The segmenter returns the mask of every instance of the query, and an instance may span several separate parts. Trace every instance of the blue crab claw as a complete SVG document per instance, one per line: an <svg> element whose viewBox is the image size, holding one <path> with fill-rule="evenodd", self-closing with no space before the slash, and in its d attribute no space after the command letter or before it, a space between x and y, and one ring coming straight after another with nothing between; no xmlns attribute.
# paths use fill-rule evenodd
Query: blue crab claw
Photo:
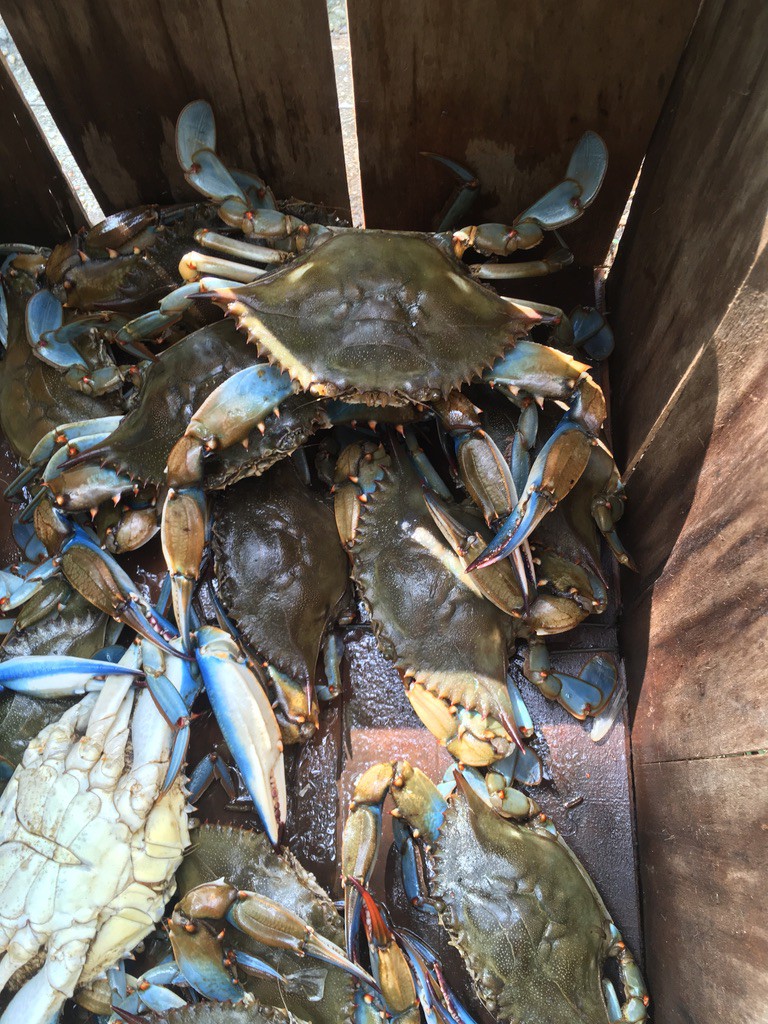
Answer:
<svg viewBox="0 0 768 1024"><path fill-rule="evenodd" d="M539 638L529 641L528 664L524 674L548 697L556 700L575 717L581 720L599 713L607 704L616 686L617 676L615 667L611 661L599 655L589 660L577 678L552 669L546 644Z"/></svg>
<svg viewBox="0 0 768 1024"><path fill-rule="evenodd" d="M179 657L169 657L152 643L143 643L142 648L142 661L148 689L157 708L173 732L173 740L167 772L163 783L162 792L166 792L172 785L185 763L190 735L189 715L192 704L203 685L192 664ZM175 655L181 650L181 638L171 641Z"/></svg>
<svg viewBox="0 0 768 1024"><path fill-rule="evenodd" d="M100 688L100 681L87 685L96 677L122 674L140 678L144 675L141 670L127 666L116 665L107 661L65 656L31 655L11 658L0 663L0 686L21 693L45 699L64 697L83 693L90 689Z"/></svg>
<svg viewBox="0 0 768 1024"><path fill-rule="evenodd" d="M352 877L349 882L357 891L361 901L362 915L373 974L387 1006L393 1014L400 1014L417 1003L417 995L411 970L406 957L398 942L397 936L390 926L377 902L364 886Z"/></svg>
<svg viewBox="0 0 768 1024"><path fill-rule="evenodd" d="M202 149L215 150L217 141L214 115L210 104L204 100L197 100L189 103L183 108L177 120L176 129L176 151L178 160L183 170L187 171L191 169L195 153Z"/></svg>
<svg viewBox="0 0 768 1024"><path fill-rule="evenodd" d="M4 612L10 611L19 607L36 594L42 588L43 583L59 572L60 560L56 558L51 558L32 568L24 578L19 581L19 585L12 585L8 579L5 580L9 590L0 597L0 608ZM4 574L5 577L12 577L13 574Z"/></svg>
<svg viewBox="0 0 768 1024"><path fill-rule="evenodd" d="M287 804L282 742L279 727L267 695L249 668L234 640L224 631L216 627L205 626L198 631L197 659L211 705L225 741L234 758L271 842L277 844L281 827L286 820Z"/></svg>
<svg viewBox="0 0 768 1024"><path fill-rule="evenodd" d="M236 790L233 777L225 761L217 752L213 751L199 762L189 776L190 802L195 803L216 779L220 782L229 800L234 800L236 796Z"/></svg>
<svg viewBox="0 0 768 1024"><path fill-rule="evenodd" d="M565 179L526 210L516 219L515 225L532 220L546 230L555 230L578 219L595 198L604 180L608 159L607 147L601 137L594 132L588 131L581 137L574 150L567 168Z"/></svg>
<svg viewBox="0 0 768 1024"><path fill-rule="evenodd" d="M167 637L170 628L160 615L148 606L143 607L136 586L112 556L103 550L80 526L72 525L72 534L63 544L61 550L61 568L68 581L87 600L102 611L133 629L142 637L168 653L192 661L192 656L174 648Z"/></svg>
<svg viewBox="0 0 768 1024"><path fill-rule="evenodd" d="M100 316L90 316L63 327L63 309L61 304L49 290L43 290L34 294L27 303L25 318L27 340L40 360L65 375L70 386L85 393L98 395L118 387L123 381L114 361L93 369L71 341L86 334L95 323L104 321Z"/></svg>
<svg viewBox="0 0 768 1024"><path fill-rule="evenodd" d="M573 341L575 346L584 350L592 361L601 361L610 355L614 347L614 336L611 328L601 313L593 307L578 307L571 312L570 317L573 333Z"/></svg>
<svg viewBox="0 0 768 1024"><path fill-rule="evenodd" d="M525 490L516 508L501 525L494 539L467 568L468 572L486 567L509 555L527 539L538 524L570 491L582 474L589 460L592 440L579 424L565 417L558 426L537 457L532 467Z"/></svg>
<svg viewBox="0 0 768 1024"><path fill-rule="evenodd" d="M51 430L41 438L30 454L29 463L8 486L3 493L5 498L10 499L20 495L23 488L29 484L63 444L72 444L81 438L101 431L108 435L119 425L122 417L114 416L74 422L63 424Z"/></svg>

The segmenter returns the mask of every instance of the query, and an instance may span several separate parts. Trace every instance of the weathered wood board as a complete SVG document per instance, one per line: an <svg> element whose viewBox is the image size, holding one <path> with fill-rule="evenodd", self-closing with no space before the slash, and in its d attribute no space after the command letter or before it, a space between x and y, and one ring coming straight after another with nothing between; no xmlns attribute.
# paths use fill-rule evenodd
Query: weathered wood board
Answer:
<svg viewBox="0 0 768 1024"><path fill-rule="evenodd" d="M607 0L587 0L576 7L553 0L488 0L482 4L451 0L392 0L385 4L347 0L366 224L370 227L429 228L452 188L449 173L418 154L425 150L448 156L471 168L480 178L483 197L473 214L479 220L510 220L562 178L570 152L582 132L590 127L605 136L611 160L605 184L587 219L563 231L579 262L590 266L603 261L668 89L698 5L696 0L611 3Z"/></svg>
<svg viewBox="0 0 768 1024"><path fill-rule="evenodd" d="M619 458L625 462L634 457L702 346L709 341L753 262L764 236L768 171L768 67L765 57L765 41L768 36L768 6L755 0L706 3L653 139L609 288L609 298L614 310L618 346L611 363L611 383L615 409L631 410L631 414L614 417L615 444ZM704 435L712 423L705 415L699 434Z"/></svg>
<svg viewBox="0 0 768 1024"><path fill-rule="evenodd" d="M174 123L182 107L192 99L207 98L216 111L221 153L234 165L262 173L280 198L294 196L348 212L348 196L326 5L324 0L285 0L281 3L248 4L238 0L136 0L130 4L109 0L72 0L66 4L35 0L2 0L0 11L49 109L100 203L107 212L145 202L165 202L192 197L177 165L174 146Z"/></svg>
<svg viewBox="0 0 768 1024"><path fill-rule="evenodd" d="M638 837L645 906L646 968L651 983L653 1019L661 1024L764 1024L768 1019L768 901L764 875L768 854L768 758L764 755L636 766L635 780L639 812Z"/></svg>
<svg viewBox="0 0 768 1024"><path fill-rule="evenodd" d="M20 242L32 244L49 244L61 240L86 222L85 216L64 175L45 141L41 136L31 113L4 61L0 58L0 241L5 242Z"/></svg>
<svg viewBox="0 0 768 1024"><path fill-rule="evenodd" d="M680 395L628 482L627 534L647 584L639 600L633 601L636 583L630 580L624 591L629 604L623 636L631 688L636 701L633 733L635 760L650 761L709 756L762 748L768 738L768 704L765 699L768 676L763 650L768 609L768 531L763 510L768 480L768 253L765 249L706 349Z"/></svg>
<svg viewBox="0 0 768 1024"><path fill-rule="evenodd" d="M768 995L763 868L768 854L765 757L768 735L764 650L768 576L764 497L768 484L768 263L765 197L768 191L768 67L765 58L768 10L756 0L705 2L652 142L607 296L617 335L617 351L611 366L614 435L620 460L626 462L627 512L620 531L638 560L638 577L625 576L622 639L629 681L647 967L656 1020L671 1024L742 1024L765 1018Z"/></svg>

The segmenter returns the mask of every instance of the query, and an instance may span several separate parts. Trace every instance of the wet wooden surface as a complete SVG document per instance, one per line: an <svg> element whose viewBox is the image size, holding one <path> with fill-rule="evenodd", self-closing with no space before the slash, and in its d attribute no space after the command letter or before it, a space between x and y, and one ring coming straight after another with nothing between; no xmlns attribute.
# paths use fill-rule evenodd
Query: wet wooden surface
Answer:
<svg viewBox="0 0 768 1024"><path fill-rule="evenodd" d="M768 254L765 249L768 123L768 67L764 58L768 11L760 2L705 2L655 136L609 290L618 347L611 369L615 438L626 472L628 503L622 531L639 564L638 577L624 576L625 613L621 635L629 682L648 976L657 1020L672 1024L740 1024L764 1018L768 995L764 889L760 874L768 856L765 752L768 742L764 624L768 610L768 563L764 503L768 479Z"/></svg>
<svg viewBox="0 0 768 1024"><path fill-rule="evenodd" d="M764 755L636 766L635 781L638 802L642 881L646 908L644 916L648 973L652 987L654 1020L662 1024L756 1024L768 1020L768 900L765 887L766 833L768 826L768 758Z"/></svg>
<svg viewBox="0 0 768 1024"><path fill-rule="evenodd" d="M51 244L64 238L85 222L85 217L60 168L38 130L37 126L4 61L0 57L0 241L5 242L20 242L32 244Z"/></svg>
<svg viewBox="0 0 768 1024"><path fill-rule="evenodd" d="M284 0L280 3L247 4L239 0L139 0L129 3L75 0L61 5L41 0L1 0L0 12L57 124L98 199L107 212L145 202L167 202L191 195L178 168L174 146L174 125L181 108L192 99L209 99L216 112L221 154L234 166L257 171L273 186L278 197L294 196L348 212L348 198L327 13L324 0Z"/></svg>
<svg viewBox="0 0 768 1024"><path fill-rule="evenodd" d="M452 188L450 173L418 155L423 149L447 156L470 168L481 179L482 197L471 217L507 222L562 178L571 149L584 130L591 128L605 136L610 155L608 175L600 195L584 220L562 232L581 263L591 265L603 260L668 89L698 5L695 0L671 4L658 0L613 4L605 0L587 0L576 7L551 0L464 2L460 0L395 0L385 5L347 0L365 213L368 227L429 228Z"/></svg>

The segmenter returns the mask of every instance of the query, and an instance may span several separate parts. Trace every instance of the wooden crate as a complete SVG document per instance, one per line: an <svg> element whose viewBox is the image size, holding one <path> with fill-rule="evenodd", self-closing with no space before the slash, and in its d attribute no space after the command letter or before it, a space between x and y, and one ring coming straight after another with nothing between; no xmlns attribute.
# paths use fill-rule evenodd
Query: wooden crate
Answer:
<svg viewBox="0 0 768 1024"><path fill-rule="evenodd" d="M603 260L642 159L646 166L607 294L618 343L610 368L613 435L620 465L627 467L629 501L624 533L639 562L640 574L623 578L622 646L627 666L646 964L658 1024L738 1024L768 1019L768 959L764 879L768 832L764 647L766 446L765 155L768 140L767 9L757 0L661 0L579 0L475 0L347 0L364 204L369 227L428 228L450 188L443 171L418 156L423 149L444 153L474 168L484 186L478 218L510 218L558 179L569 150L586 127L605 136L612 158L603 191L586 217L564 233L578 264L556 280L515 288L516 293L563 303L590 298L592 267ZM1 13L71 150L106 212L139 203L190 198L174 159L173 124L180 107L195 97L210 99L217 113L221 150L232 164L259 169L281 196L297 195L347 212L349 204L325 0L67 0L0 0ZM640 948L627 731L617 728L601 748L559 710L539 700L533 707L556 766L547 806L591 870L632 946ZM300 854L334 882L318 851L331 848L340 801L334 767L350 730L358 747L344 778L372 752L408 753L416 743L396 680L362 633L351 645L350 701L302 757L297 771L324 762L310 816L292 824ZM81 211L4 66L0 65L0 239L53 243L84 221ZM373 683L384 693L393 729L385 734L362 694ZM619 608L599 636L580 634L576 647L611 646ZM576 810L563 806L576 795L586 798Z"/></svg>

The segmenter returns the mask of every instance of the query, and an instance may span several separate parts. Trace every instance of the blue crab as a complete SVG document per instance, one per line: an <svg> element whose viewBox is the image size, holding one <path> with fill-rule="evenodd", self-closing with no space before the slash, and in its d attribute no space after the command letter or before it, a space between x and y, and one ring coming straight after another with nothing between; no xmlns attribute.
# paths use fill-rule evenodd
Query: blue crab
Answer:
<svg viewBox="0 0 768 1024"><path fill-rule="evenodd" d="M524 1021L528 1024L638 1024L646 1020L648 1000L641 974L589 876L546 816L523 793L517 793L503 818L486 803L484 788L467 772L454 771L455 788L447 800L426 775L406 761L372 766L357 780L345 829L342 868L346 883L346 910L351 949L355 943L355 923L362 917L383 967L401 972L403 963L410 962L415 979L412 988L433 1020L470 1021L441 988L439 968L420 942L393 934L365 890L378 852L382 808L389 793L396 807L392 813L410 828L428 862L429 892L420 894L432 905L459 951L472 978L476 994L499 1024ZM616 959L625 999L621 1004L613 984L602 975L608 959Z"/></svg>
<svg viewBox="0 0 768 1024"><path fill-rule="evenodd" d="M185 639L192 588L198 577L206 529L203 462L247 440L254 430L264 426L297 394L377 407L434 403L438 414L466 382L482 377L511 392L560 403L568 410L535 462L518 500L499 521L495 537L473 564L474 569L516 551L547 512L568 493L583 472L605 416L604 397L583 362L530 339L530 330L561 320L558 313L504 300L479 281L525 275L525 263L483 263L467 269L460 261L467 248L495 258L538 245L545 233L577 219L598 193L607 164L604 143L593 133L587 133L577 146L562 182L509 225L483 225L432 235L415 232L361 231L307 222L277 208L267 188L230 173L216 154L215 126L210 105L197 101L183 110L177 126L177 152L189 182L215 204L225 225L242 233L245 241L208 231L195 233L204 244L252 262L246 265L197 254L185 255L180 268L190 280L158 310L126 325L133 337L152 336L200 294L213 297L247 334L261 359L222 382L192 415L168 459L162 537L173 584L174 606ZM451 415L450 401L442 412L459 445L484 442L472 421ZM568 259L562 254L527 267L533 273L559 269Z"/></svg>
<svg viewBox="0 0 768 1024"><path fill-rule="evenodd" d="M0 985L4 986L20 975L23 982L2 1017L7 1023L43 1024L55 1018L67 998L105 972L152 930L174 888L173 877L188 843L186 798L180 778L162 792L171 751L171 732L146 690L136 701L133 681L140 674L141 648L132 646L119 666L64 658L65 665L56 675L53 664L62 666L62 659L19 658L27 677L35 670L53 696L93 683L102 689L91 692L33 739L0 798L0 883L3 895L0 917ZM0 666L4 681L19 668L16 658ZM88 673L104 673L101 683Z"/></svg>

